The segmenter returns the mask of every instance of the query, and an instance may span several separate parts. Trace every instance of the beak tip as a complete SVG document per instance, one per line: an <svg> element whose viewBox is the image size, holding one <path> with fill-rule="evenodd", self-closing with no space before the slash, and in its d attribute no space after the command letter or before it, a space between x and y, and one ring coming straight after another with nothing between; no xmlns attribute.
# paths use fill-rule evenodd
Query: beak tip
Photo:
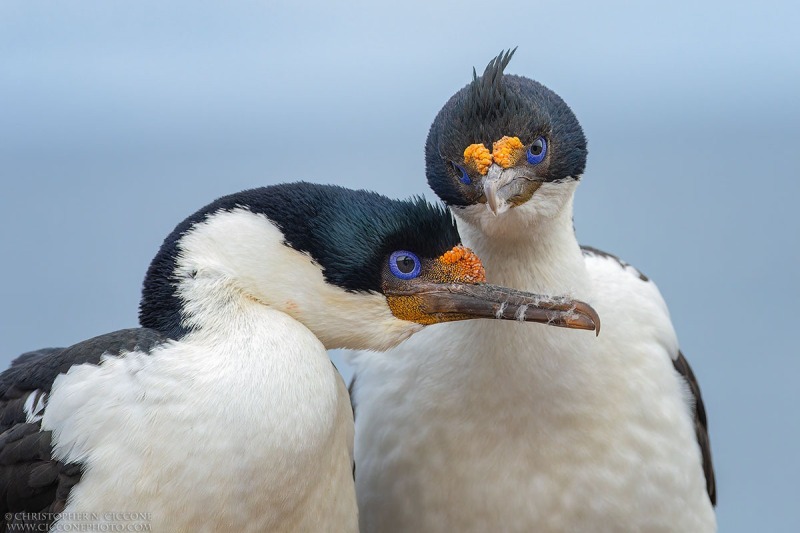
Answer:
<svg viewBox="0 0 800 533"><path fill-rule="evenodd" d="M595 329L596 337L598 337L600 332L601 326L601 324L599 316L595 311L592 318L595 325Z"/></svg>
<svg viewBox="0 0 800 533"><path fill-rule="evenodd" d="M586 311L589 317L593 323L596 336L598 338L600 331L601 327L601 323L599 315L592 307L585 303L586 307Z"/></svg>
<svg viewBox="0 0 800 533"><path fill-rule="evenodd" d="M578 329L595 330L595 337L599 336L601 325L600 318L597 312L588 304L584 302L576 301L573 304L572 313L574 313L572 327L576 327Z"/></svg>

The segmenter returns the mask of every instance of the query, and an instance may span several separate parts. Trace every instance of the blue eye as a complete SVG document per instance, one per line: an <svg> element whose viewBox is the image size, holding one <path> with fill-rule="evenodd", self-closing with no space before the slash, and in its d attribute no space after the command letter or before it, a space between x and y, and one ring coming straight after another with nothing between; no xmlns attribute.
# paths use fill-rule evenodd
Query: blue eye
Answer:
<svg viewBox="0 0 800 533"><path fill-rule="evenodd" d="M467 173L467 171L462 167L454 163L452 163L457 173L460 173L460 177L459 180L463 183L467 185L471 184L471 180Z"/></svg>
<svg viewBox="0 0 800 533"><path fill-rule="evenodd" d="M545 158L547 150L547 143L544 137L539 136L528 149L526 154L527 160L530 164L538 164Z"/></svg>
<svg viewBox="0 0 800 533"><path fill-rule="evenodd" d="M407 280L413 279L420 274L421 266L420 261L416 255L407 251L394 251L389 258L389 267L393 275L400 279Z"/></svg>

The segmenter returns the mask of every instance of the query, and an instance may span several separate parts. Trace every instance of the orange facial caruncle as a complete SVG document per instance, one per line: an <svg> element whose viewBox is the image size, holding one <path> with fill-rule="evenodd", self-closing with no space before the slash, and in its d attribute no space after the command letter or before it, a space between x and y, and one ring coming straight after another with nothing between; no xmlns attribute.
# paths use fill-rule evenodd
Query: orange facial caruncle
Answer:
<svg viewBox="0 0 800 533"><path fill-rule="evenodd" d="M504 136L493 144L493 158L495 163L504 168L508 168L514 165L522 156L524 152L524 146L518 137L512 137Z"/></svg>
<svg viewBox="0 0 800 533"><path fill-rule="evenodd" d="M467 147L464 151L464 163L467 168L473 168L478 171L481 175L486 175L489 167L493 162L504 168L508 168L516 164L524 154L524 146L518 137L511 137L505 136L493 143L493 151L490 152L483 144L473 144Z"/></svg>
<svg viewBox="0 0 800 533"><path fill-rule="evenodd" d="M442 276L441 281L453 281L465 283L481 283L486 282L486 277L484 268L479 258L469 248L459 245L444 254L438 259L440 271Z"/></svg>
<svg viewBox="0 0 800 533"><path fill-rule="evenodd" d="M473 144L464 149L464 162L467 167L474 167L481 175L485 175L488 171L488 169L492 162L492 156L490 151L482 144Z"/></svg>

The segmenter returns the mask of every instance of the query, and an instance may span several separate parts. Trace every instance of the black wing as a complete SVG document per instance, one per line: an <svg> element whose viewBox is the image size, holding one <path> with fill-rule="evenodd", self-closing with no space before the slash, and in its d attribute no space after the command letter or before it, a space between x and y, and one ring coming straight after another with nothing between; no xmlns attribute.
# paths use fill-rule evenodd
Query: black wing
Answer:
<svg viewBox="0 0 800 533"><path fill-rule="evenodd" d="M357 375L354 373L350 384L348 387L348 392L350 397L351 407L353 415L354 422L355 422L356 412L356 406L354 398L354 394ZM356 465L354 460L353 463L353 477L355 481L356 469Z"/></svg>
<svg viewBox="0 0 800 533"><path fill-rule="evenodd" d="M60 353L66 349L63 347L59 347L57 348L45 348L28 352L22 354L12 361L10 366L15 366L27 363L31 361L48 355Z"/></svg>
<svg viewBox="0 0 800 533"><path fill-rule="evenodd" d="M688 362L679 350L677 359L673 359L673 364L675 369L687 383L690 391L694 399L694 410L693 414L697 439L701 449L703 467L706 479L707 491L713 505L716 506L716 493L715 476L712 461L711 449L708 428L707 417L700 389L699 384Z"/></svg>
<svg viewBox="0 0 800 533"><path fill-rule="evenodd" d="M51 432L41 430L41 416L46 408L47 398L57 376L68 371L71 366L82 364L99 364L103 354L116 355L131 351L149 352L156 346L164 342L167 338L154 330L138 328L119 331L89 339L68 348L48 348L24 354L13 361L10 368L0 375L0 531L6 531L12 524L22 531L27 526L37 531L44 530L51 524L54 514L63 511L71 488L81 479L81 465L60 463L52 458Z"/></svg>

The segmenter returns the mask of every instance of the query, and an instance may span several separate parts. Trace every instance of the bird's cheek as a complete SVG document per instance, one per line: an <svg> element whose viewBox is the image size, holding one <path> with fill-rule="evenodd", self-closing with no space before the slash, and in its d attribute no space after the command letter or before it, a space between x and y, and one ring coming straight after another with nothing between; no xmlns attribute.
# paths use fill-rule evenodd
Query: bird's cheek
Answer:
<svg viewBox="0 0 800 533"><path fill-rule="evenodd" d="M542 184L542 181L518 180L515 183L509 184L509 190L507 193L507 203L514 207L521 205L529 201Z"/></svg>
<svg viewBox="0 0 800 533"><path fill-rule="evenodd" d="M387 301L391 311L398 319L409 321L426 326L444 322L467 320L478 317L468 314L448 311L444 312L431 312L427 310L422 298L414 295L407 296L387 296Z"/></svg>
<svg viewBox="0 0 800 533"><path fill-rule="evenodd" d="M402 296L387 296L387 303L393 315L399 319L413 322L424 325L430 325L438 322L434 317L428 314L423 311L423 304L421 298L413 295L404 295Z"/></svg>

